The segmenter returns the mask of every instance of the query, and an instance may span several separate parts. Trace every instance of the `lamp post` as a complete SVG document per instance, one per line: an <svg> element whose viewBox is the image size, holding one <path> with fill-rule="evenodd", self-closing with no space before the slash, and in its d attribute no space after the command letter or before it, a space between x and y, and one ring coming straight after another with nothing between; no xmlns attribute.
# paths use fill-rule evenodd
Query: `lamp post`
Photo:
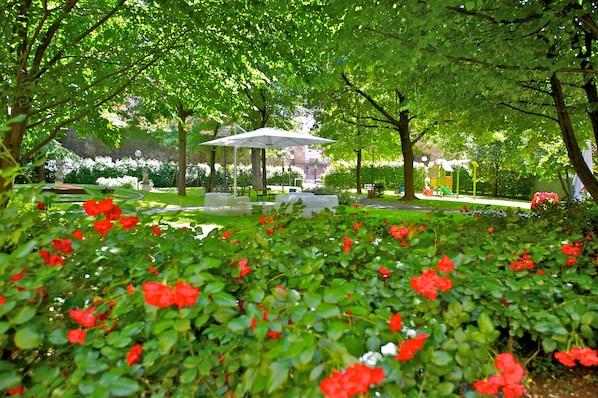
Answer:
<svg viewBox="0 0 598 398"><path fill-rule="evenodd" d="M138 149L134 153L135 157L136 155L137 171L139 171L139 162L142 155L142 151ZM137 190L139 190L139 178L138 176L137 183Z"/></svg>
<svg viewBox="0 0 598 398"><path fill-rule="evenodd" d="M285 185L284 181L285 163L285 158L287 158L283 155L281 156L282 166L282 172L281 177L282 191L284 194L284 185Z"/></svg>

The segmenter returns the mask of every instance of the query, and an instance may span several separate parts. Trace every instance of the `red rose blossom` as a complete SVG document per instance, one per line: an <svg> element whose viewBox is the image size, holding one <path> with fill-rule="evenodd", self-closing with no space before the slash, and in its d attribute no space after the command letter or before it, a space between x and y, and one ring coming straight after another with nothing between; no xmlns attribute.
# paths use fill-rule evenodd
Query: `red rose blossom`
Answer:
<svg viewBox="0 0 598 398"><path fill-rule="evenodd" d="M174 304L174 299L173 294L171 288L161 283L155 282L147 282L142 284L142 289L145 295L145 301L147 304L161 308L165 308L170 306Z"/></svg>
<svg viewBox="0 0 598 398"><path fill-rule="evenodd" d="M140 359L143 350L141 344L136 344L131 347L127 356L126 361L129 365L130 366L132 366L137 363Z"/></svg>
<svg viewBox="0 0 598 398"><path fill-rule="evenodd" d="M85 329L77 329L73 330L69 330L67 333L67 338L70 343L75 344L83 344L85 343L86 331Z"/></svg>
<svg viewBox="0 0 598 398"><path fill-rule="evenodd" d="M189 284L186 284L182 282L177 282L174 288L173 295L174 304L176 304L179 309L186 306L194 306L200 293L199 289L196 288Z"/></svg>

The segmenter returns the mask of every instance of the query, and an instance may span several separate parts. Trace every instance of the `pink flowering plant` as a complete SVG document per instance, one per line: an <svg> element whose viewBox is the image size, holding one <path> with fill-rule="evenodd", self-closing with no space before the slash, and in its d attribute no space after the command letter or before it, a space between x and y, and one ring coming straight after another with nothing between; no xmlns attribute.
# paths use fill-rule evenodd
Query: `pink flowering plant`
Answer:
<svg viewBox="0 0 598 398"><path fill-rule="evenodd" d="M387 396L472 397L502 393L507 398L525 395L525 374L540 360L564 366L597 366L598 288L596 281L598 242L594 225L567 224L566 218L489 214L469 211L455 217L433 214L420 224L388 223L355 206L302 219L296 211L256 216L254 227L242 229L232 223L202 236L200 225L177 228L156 221L114 198L104 197L73 205L66 213L36 203L48 199L34 189L18 192L0 216L0 331L0 389L8 395L118 397L224 396L315 397Z"/></svg>

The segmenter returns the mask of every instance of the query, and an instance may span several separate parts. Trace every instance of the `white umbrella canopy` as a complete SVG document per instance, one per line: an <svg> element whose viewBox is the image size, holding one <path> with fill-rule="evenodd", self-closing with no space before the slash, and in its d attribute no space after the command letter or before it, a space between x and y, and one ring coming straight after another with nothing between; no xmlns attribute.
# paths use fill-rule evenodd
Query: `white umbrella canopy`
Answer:
<svg viewBox="0 0 598 398"><path fill-rule="evenodd" d="M292 132L277 128L265 127L252 131L220 138L202 143L203 145L218 146L243 147L248 148L277 148L306 145L332 143L336 141L307 134Z"/></svg>
<svg viewBox="0 0 598 398"><path fill-rule="evenodd" d="M306 134L298 133L271 127L264 127L252 131L211 140L203 143L201 145L234 147L234 191L235 197L237 190L237 165L236 152L237 148L278 148L318 144L333 143L337 141Z"/></svg>

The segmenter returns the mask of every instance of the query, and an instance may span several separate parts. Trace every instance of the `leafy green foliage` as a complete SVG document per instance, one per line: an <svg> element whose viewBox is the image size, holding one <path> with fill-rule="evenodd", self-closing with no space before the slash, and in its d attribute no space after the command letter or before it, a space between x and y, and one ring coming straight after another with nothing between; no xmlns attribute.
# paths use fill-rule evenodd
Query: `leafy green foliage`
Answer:
<svg viewBox="0 0 598 398"><path fill-rule="evenodd" d="M598 323L598 287L595 282L598 241L594 225L579 226L574 218L467 212L455 219L434 213L421 224L388 224L360 209L338 209L335 215L327 211L307 220L292 213L273 213L257 219L250 228L229 227L215 230L198 240L202 227L193 223L183 229L161 224L153 226L143 214L137 214L140 223L126 230L118 220L108 233L98 233L97 224L104 216L87 216L77 205L65 213L42 210L26 199L38 194L28 190L1 213L0 283L3 287L0 320L2 354L0 387L6 390L22 385L31 396L221 396L226 395L319 396L319 383L335 371L351 366L369 352L381 354L381 348L389 343L399 345L421 332L428 336L422 349L409 360L399 361L392 355L380 355L375 366L383 367L385 379L373 387L384 395L456 397L469 391L472 382L494 374L495 353L506 350L512 339L522 346L539 341L544 355L578 345L596 346ZM193 305L158 307L150 304L142 289L147 281L173 286L180 282L201 290ZM432 300L412 289L412 278L435 268L446 254L456 268L445 275L453 285ZM68 311L93 307L99 320L92 328L78 325ZM581 248L572 265L562 248L564 240ZM534 261L532 270L512 270L510 265L525 256ZM41 253L45 250L62 258L64 265L49 266ZM398 312L403 318L403 329L392 331L388 319ZM86 329L83 344L71 343L70 330ZM143 348L139 358L128 363L130 351L138 343ZM127 218L136 212L124 202L118 204ZM71 238L72 253L55 242ZM516 351L522 364L529 351ZM76 229L84 236L83 240L70 236ZM27 210L19 209L16 202L28 202ZM585 209L571 209L580 219Z"/></svg>

